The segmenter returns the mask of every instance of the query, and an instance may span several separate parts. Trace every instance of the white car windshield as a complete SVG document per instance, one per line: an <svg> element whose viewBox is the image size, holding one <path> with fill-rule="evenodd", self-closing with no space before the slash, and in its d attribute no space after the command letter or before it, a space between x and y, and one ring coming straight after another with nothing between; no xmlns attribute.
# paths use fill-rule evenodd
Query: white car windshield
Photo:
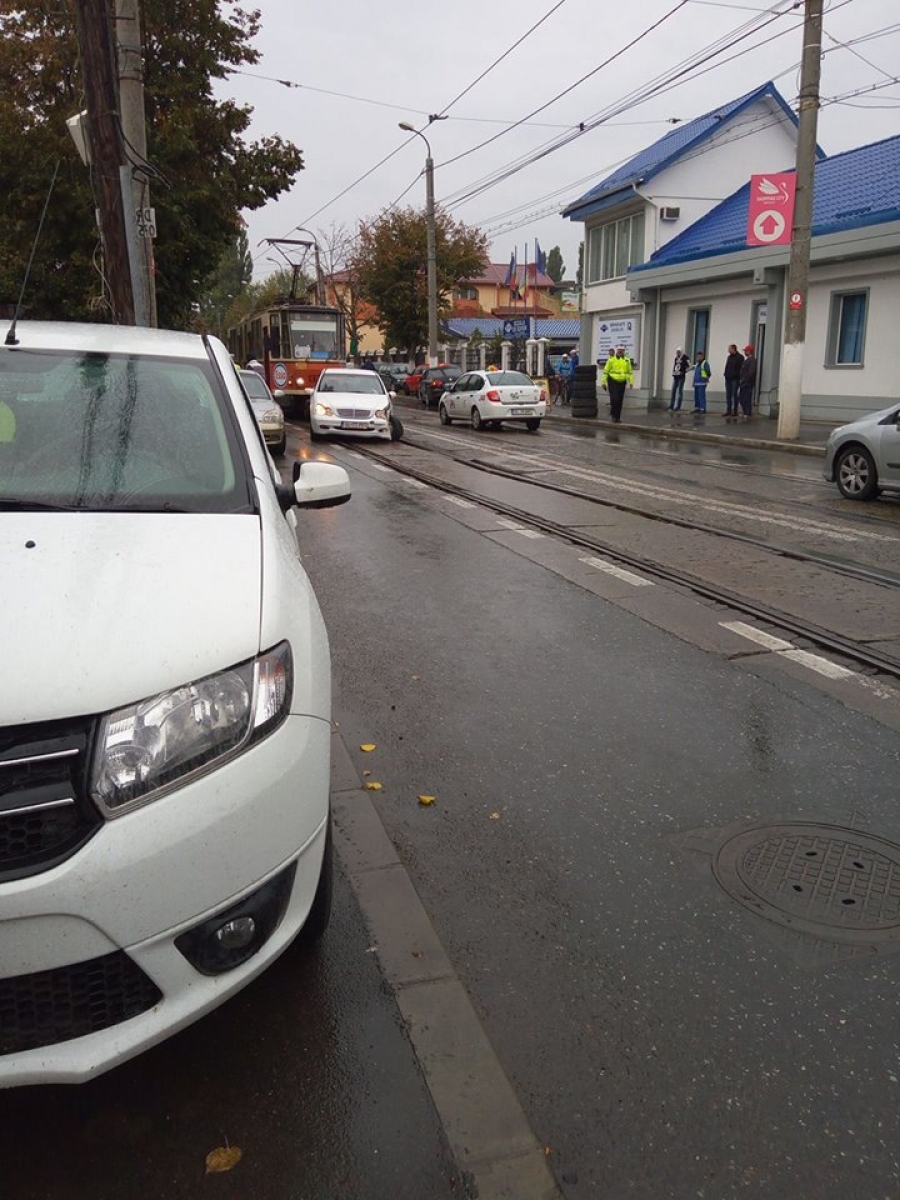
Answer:
<svg viewBox="0 0 900 1200"><path fill-rule="evenodd" d="M4 415L0 440L0 509L54 507L117 510L248 512L254 509L236 431L211 364L190 360L95 353L31 351L22 349L0 355L0 414Z"/></svg>
<svg viewBox="0 0 900 1200"><path fill-rule="evenodd" d="M323 375L317 387L318 393L355 394L385 396L385 390L380 378L376 372L342 375L328 372Z"/></svg>

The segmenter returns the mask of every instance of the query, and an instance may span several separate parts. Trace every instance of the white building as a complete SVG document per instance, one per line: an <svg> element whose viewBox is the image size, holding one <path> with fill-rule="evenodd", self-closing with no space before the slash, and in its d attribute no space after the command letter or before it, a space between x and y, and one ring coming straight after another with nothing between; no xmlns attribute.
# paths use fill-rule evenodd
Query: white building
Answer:
<svg viewBox="0 0 900 1200"><path fill-rule="evenodd" d="M900 135L820 161L816 165L801 418L841 423L892 404L900 394L898 315L900 311ZM627 288L637 311L649 308L657 315L653 343L644 345L643 381L650 402L668 403L671 361L679 344L690 354L703 348L714 370L709 389L709 409L724 408L722 369L728 343L754 343L760 367L757 394L758 410L765 415L776 415L790 247L747 247L748 182L721 204L628 273Z"/></svg>
<svg viewBox="0 0 900 1200"><path fill-rule="evenodd" d="M562 215L585 224L581 354L583 363L604 359L611 344L623 343L636 364L636 388L626 401L626 407L645 408L660 392L657 370L659 341L657 296L642 283L634 292L625 277L630 268L642 264L722 202L755 173L790 169L795 162L797 118L773 83L766 83L753 91L675 129L608 176L566 209Z"/></svg>

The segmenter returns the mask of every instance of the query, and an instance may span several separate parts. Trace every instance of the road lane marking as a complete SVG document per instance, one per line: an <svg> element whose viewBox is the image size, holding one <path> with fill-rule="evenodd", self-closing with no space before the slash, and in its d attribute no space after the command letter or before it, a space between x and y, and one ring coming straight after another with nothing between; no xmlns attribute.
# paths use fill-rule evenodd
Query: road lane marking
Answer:
<svg viewBox="0 0 900 1200"><path fill-rule="evenodd" d="M743 621L719 622L721 627L729 630L780 656L805 667L829 679L840 680L851 678L860 679L858 673L811 652L793 647L791 643L776 637L744 622Z"/></svg>
<svg viewBox="0 0 900 1200"><path fill-rule="evenodd" d="M408 486L420 489L427 489L428 485L421 481L410 477L403 477L398 481L408 485Z"/></svg>
<svg viewBox="0 0 900 1200"><path fill-rule="evenodd" d="M542 538L543 534L539 531L528 528L519 523L507 518L497 517L497 524L504 528L517 533L521 536L532 539Z"/></svg>
<svg viewBox="0 0 900 1200"><path fill-rule="evenodd" d="M654 586L653 582L622 568L616 566L604 560L590 556L579 558L579 561L634 586Z"/></svg>
<svg viewBox="0 0 900 1200"><path fill-rule="evenodd" d="M719 622L721 627L729 630L771 651L785 651L793 649L792 644L789 642L771 635L762 630L741 621Z"/></svg>
<svg viewBox="0 0 900 1200"><path fill-rule="evenodd" d="M804 650L800 649L792 649L781 652L782 656L807 667L812 670L830 679L856 678L857 673L847 668Z"/></svg>
<svg viewBox="0 0 900 1200"><path fill-rule="evenodd" d="M444 494L443 498L461 508L472 509L476 507L476 505L460 497L448 494Z"/></svg>

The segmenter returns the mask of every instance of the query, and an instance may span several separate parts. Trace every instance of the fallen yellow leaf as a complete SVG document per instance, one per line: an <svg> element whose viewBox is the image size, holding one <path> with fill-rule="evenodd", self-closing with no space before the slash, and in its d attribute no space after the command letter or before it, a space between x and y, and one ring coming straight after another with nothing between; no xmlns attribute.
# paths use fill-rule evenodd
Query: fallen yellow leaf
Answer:
<svg viewBox="0 0 900 1200"><path fill-rule="evenodd" d="M206 1173L222 1173L232 1170L242 1158L242 1152L240 1148L235 1146L227 1146L214 1149L206 1156Z"/></svg>
<svg viewBox="0 0 900 1200"><path fill-rule="evenodd" d="M377 748L375 744L367 743L360 745L360 750L364 752L369 752L373 751Z"/></svg>
<svg viewBox="0 0 900 1200"><path fill-rule="evenodd" d="M377 791L382 790L382 783L374 781L370 781L365 784L366 789L371 790Z"/></svg>
<svg viewBox="0 0 900 1200"><path fill-rule="evenodd" d="M499 812L496 811L491 813L489 819L494 820L499 820L501 815Z"/></svg>
<svg viewBox="0 0 900 1200"><path fill-rule="evenodd" d="M418 796L418 801L421 806L430 806L434 804L435 796L423 794Z"/></svg>

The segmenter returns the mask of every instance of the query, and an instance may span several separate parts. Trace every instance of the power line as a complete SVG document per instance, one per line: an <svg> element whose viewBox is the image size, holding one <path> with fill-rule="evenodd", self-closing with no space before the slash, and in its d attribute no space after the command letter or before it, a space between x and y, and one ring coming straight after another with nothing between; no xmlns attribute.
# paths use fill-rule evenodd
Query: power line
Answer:
<svg viewBox="0 0 900 1200"><path fill-rule="evenodd" d="M755 17L703 47L613 104L581 122L576 133L567 137L547 140L532 151L444 198L441 203L458 204L486 189L482 184L493 185L492 180L499 182L516 172L511 168L520 169L545 156L547 151L560 148L613 117L642 103L654 95L663 93L679 85L688 73L758 30L761 21ZM764 13L769 19L761 24L762 29L783 14L776 9L787 0L779 0ZM715 64L710 70L724 64Z"/></svg>
<svg viewBox="0 0 900 1200"><path fill-rule="evenodd" d="M543 111L574 90L636 45L686 5L689 0L679 0L673 8L631 40L591 70L546 102L506 128L475 146L437 165L437 167L446 167L491 144Z"/></svg>
<svg viewBox="0 0 900 1200"><path fill-rule="evenodd" d="M362 175L355 180L300 223L304 226L366 179L412 141L417 135L413 134ZM509 49L479 75L473 82L446 105L439 115L442 115L479 82L501 61L518 46L554 12L566 1L558 0L556 4L525 33L518 38Z"/></svg>

